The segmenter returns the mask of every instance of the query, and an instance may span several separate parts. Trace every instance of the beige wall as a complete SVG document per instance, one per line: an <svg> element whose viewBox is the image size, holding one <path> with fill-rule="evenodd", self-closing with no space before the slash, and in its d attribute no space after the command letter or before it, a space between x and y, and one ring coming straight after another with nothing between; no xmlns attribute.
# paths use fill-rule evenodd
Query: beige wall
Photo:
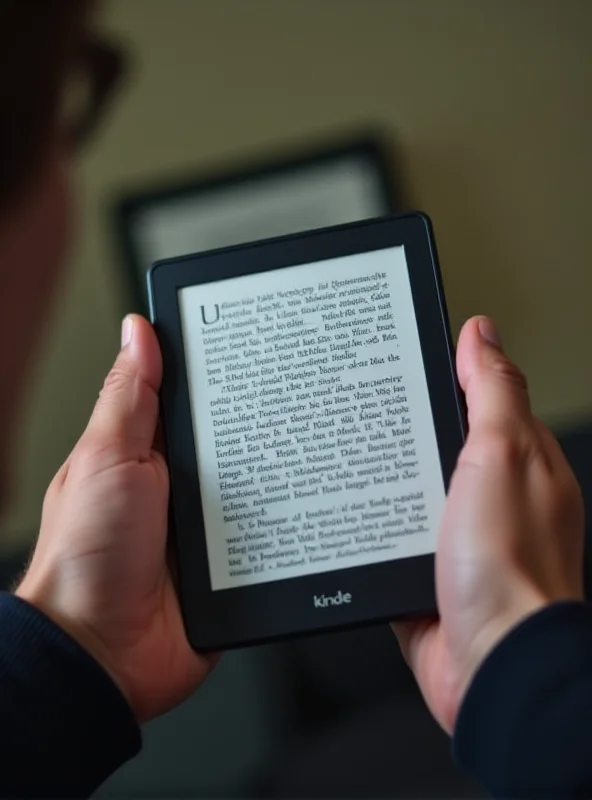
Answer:
<svg viewBox="0 0 592 800"><path fill-rule="evenodd" d="M124 310L118 261L104 204L126 183L201 168L216 162L369 121L385 124L396 133L414 203L430 212L436 225L454 329L469 313L488 312L499 320L507 346L527 371L538 413L556 422L586 415L592 408L592 260L590 253L592 162L592 1L571 0L113 0L106 16L107 24L128 38L136 53L136 73L102 137L84 163L82 169L86 214L70 277L61 298L32 389L20 448L18 496L6 524L10 542L36 530L44 487L81 430L118 343L118 322Z"/></svg>

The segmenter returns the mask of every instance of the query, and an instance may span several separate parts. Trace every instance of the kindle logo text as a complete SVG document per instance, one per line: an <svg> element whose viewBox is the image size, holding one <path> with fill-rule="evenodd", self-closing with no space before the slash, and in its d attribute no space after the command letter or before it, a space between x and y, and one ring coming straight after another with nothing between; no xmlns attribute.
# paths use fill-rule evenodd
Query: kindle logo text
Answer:
<svg viewBox="0 0 592 800"><path fill-rule="evenodd" d="M352 603L352 595L348 592L344 593L340 590L333 596L319 595L321 596L313 595L314 608L324 608Z"/></svg>

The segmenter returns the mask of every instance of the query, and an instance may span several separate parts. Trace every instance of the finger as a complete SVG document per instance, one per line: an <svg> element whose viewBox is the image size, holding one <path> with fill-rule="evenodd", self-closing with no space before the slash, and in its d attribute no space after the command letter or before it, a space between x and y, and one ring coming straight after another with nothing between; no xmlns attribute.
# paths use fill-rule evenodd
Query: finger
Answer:
<svg viewBox="0 0 592 800"><path fill-rule="evenodd" d="M568 467L568 463L562 447L554 435L543 422L535 418L534 425L543 450L545 451L555 466L564 466Z"/></svg>
<svg viewBox="0 0 592 800"><path fill-rule="evenodd" d="M555 436L543 422L535 417L534 424L539 443L539 449L541 454L544 458L546 467L556 478L560 478L577 483L576 479L570 464L559 442Z"/></svg>
<svg viewBox="0 0 592 800"><path fill-rule="evenodd" d="M422 619L393 622L390 625L398 641L403 656L407 664L415 675L417 674L419 649L427 634L432 628L435 622L435 618L431 617L421 618Z"/></svg>
<svg viewBox="0 0 592 800"><path fill-rule="evenodd" d="M144 319L136 314L125 318L122 327L122 347L113 367L108 375L82 440L90 441L102 451L107 450L112 446L126 458L143 460L150 456L157 426L158 414L158 395L162 374L162 362L158 342L152 326Z"/></svg>
<svg viewBox="0 0 592 800"><path fill-rule="evenodd" d="M391 622L390 626L395 635L405 661L411 669L411 644L417 624L416 622Z"/></svg>
<svg viewBox="0 0 592 800"><path fill-rule="evenodd" d="M491 429L506 430L517 430L526 426L532 428L533 420L525 378L522 373L504 353L494 323L487 317L475 317L468 321L462 329L457 350L457 370L460 384L465 393L468 411L469 428L472 433L483 427Z"/></svg>

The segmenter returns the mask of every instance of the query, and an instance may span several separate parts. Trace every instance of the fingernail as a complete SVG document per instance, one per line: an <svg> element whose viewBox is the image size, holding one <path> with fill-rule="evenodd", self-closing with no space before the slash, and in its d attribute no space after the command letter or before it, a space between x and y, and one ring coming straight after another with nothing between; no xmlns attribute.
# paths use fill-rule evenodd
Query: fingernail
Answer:
<svg viewBox="0 0 592 800"><path fill-rule="evenodd" d="M500 337L495 323L489 317L482 317L479 321L478 326L480 334L485 341L497 348L501 349L502 346Z"/></svg>
<svg viewBox="0 0 592 800"><path fill-rule="evenodd" d="M122 322L121 335L121 349L124 349L130 342L132 337L133 329L133 318L130 316L126 316Z"/></svg>

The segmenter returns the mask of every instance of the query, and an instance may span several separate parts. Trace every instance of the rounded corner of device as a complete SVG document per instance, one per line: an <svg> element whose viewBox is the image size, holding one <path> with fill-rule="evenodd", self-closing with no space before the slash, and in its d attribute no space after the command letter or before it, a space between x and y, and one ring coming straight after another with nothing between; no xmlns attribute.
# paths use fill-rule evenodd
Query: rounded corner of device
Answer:
<svg viewBox="0 0 592 800"><path fill-rule="evenodd" d="M147 271L147 277L149 282L154 280L155 275L166 262L166 261L161 259L151 264Z"/></svg>
<svg viewBox="0 0 592 800"><path fill-rule="evenodd" d="M411 216L417 220L428 233L432 233L433 229L433 225L432 220L430 216L426 211L416 210L411 212Z"/></svg>
<svg viewBox="0 0 592 800"><path fill-rule="evenodd" d="M206 638L199 635L188 634L187 638L191 648L196 654L205 656L213 654L227 648L217 643L213 643Z"/></svg>

